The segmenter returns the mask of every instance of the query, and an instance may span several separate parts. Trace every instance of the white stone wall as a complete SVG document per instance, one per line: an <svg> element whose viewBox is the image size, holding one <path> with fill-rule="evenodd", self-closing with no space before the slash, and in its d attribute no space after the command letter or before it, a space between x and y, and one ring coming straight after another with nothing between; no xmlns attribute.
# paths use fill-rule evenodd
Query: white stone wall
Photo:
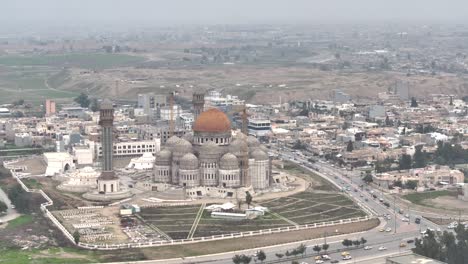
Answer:
<svg viewBox="0 0 468 264"><path fill-rule="evenodd" d="M251 162L249 168L249 172L251 180L251 184L253 188L258 189L264 189L268 187L269 185L269 161L267 160L265 161L257 161Z"/></svg>
<svg viewBox="0 0 468 264"><path fill-rule="evenodd" d="M203 186L217 186L218 184L218 164L216 163L201 163L200 166L201 183L199 183Z"/></svg>
<svg viewBox="0 0 468 264"><path fill-rule="evenodd" d="M192 170L185 170L179 169L179 185L189 187L195 187L200 185L199 175L199 171L198 169Z"/></svg>
<svg viewBox="0 0 468 264"><path fill-rule="evenodd" d="M116 180L102 180L98 181L98 192L109 193L119 192L120 188L120 182L117 178Z"/></svg>
<svg viewBox="0 0 468 264"><path fill-rule="evenodd" d="M220 169L219 172L219 186L222 187L236 187L240 186L240 173L239 169L231 170L224 170Z"/></svg>
<svg viewBox="0 0 468 264"><path fill-rule="evenodd" d="M166 166L156 165L155 168L155 174L154 181L157 182L166 183L170 183L171 181L171 173L170 166Z"/></svg>

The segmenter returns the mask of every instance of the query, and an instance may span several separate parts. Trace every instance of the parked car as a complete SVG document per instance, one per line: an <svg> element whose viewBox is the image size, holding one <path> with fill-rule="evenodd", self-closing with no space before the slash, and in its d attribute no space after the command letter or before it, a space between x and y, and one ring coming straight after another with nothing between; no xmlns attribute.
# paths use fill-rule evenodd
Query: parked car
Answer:
<svg viewBox="0 0 468 264"><path fill-rule="evenodd" d="M336 264L334 263L339 263L339 261L337 260L333 260L329 263Z"/></svg>
<svg viewBox="0 0 468 264"><path fill-rule="evenodd" d="M384 230L387 232L391 232L392 230L392 228L388 227Z"/></svg>
<svg viewBox="0 0 468 264"><path fill-rule="evenodd" d="M410 239L405 242L409 243L407 244L414 243L414 240L412 239Z"/></svg>
<svg viewBox="0 0 468 264"><path fill-rule="evenodd" d="M364 250L370 250L374 247L370 246L366 246L365 245Z"/></svg>
<svg viewBox="0 0 468 264"><path fill-rule="evenodd" d="M380 251L383 251L387 249L385 246L381 246L377 249Z"/></svg>
<svg viewBox="0 0 468 264"><path fill-rule="evenodd" d="M351 255L346 255L348 256L345 256L341 259L345 260L349 260L352 259Z"/></svg>

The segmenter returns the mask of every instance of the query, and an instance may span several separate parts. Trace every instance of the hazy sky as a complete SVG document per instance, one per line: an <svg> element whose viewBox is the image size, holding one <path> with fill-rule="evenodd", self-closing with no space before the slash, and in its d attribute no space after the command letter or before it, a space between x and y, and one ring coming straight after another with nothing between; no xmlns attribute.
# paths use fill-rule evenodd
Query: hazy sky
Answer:
<svg viewBox="0 0 468 264"><path fill-rule="evenodd" d="M0 21L15 23L35 21L47 21L57 23L84 23L94 21L117 22L142 22L189 23L258 23L281 22L292 23L296 22L321 21L327 22L356 20L361 21L365 20L406 21L430 20L468 21L468 0L320 0L185 0L43 0L0 0Z"/></svg>

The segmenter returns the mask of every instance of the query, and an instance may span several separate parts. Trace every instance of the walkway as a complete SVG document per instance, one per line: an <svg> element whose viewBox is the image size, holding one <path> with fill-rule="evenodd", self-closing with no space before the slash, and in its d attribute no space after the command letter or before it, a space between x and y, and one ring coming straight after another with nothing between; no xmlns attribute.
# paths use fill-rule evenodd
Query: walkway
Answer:
<svg viewBox="0 0 468 264"><path fill-rule="evenodd" d="M206 203L203 203L200 208L195 219L193 224L191 228L187 237L187 239L189 239L193 238L194 235L200 221L206 206Z"/></svg>

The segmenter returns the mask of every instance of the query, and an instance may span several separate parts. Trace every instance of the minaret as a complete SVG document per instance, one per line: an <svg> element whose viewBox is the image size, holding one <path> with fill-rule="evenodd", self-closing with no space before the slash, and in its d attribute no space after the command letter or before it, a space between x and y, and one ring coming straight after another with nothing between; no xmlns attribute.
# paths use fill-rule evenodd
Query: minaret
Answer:
<svg viewBox="0 0 468 264"><path fill-rule="evenodd" d="M198 92L194 92L193 95L193 100L192 100L194 111L194 120L197 120L198 116L204 111L204 106L205 102L204 97L205 96L204 93Z"/></svg>
<svg viewBox="0 0 468 264"><path fill-rule="evenodd" d="M119 180L115 173L113 169L113 132L114 110L112 102L106 99L101 103L100 110L100 119L99 123L101 127L101 135L102 157L102 171L100 176L98 179L98 189L100 193L107 193L118 192L120 188L119 184Z"/></svg>

